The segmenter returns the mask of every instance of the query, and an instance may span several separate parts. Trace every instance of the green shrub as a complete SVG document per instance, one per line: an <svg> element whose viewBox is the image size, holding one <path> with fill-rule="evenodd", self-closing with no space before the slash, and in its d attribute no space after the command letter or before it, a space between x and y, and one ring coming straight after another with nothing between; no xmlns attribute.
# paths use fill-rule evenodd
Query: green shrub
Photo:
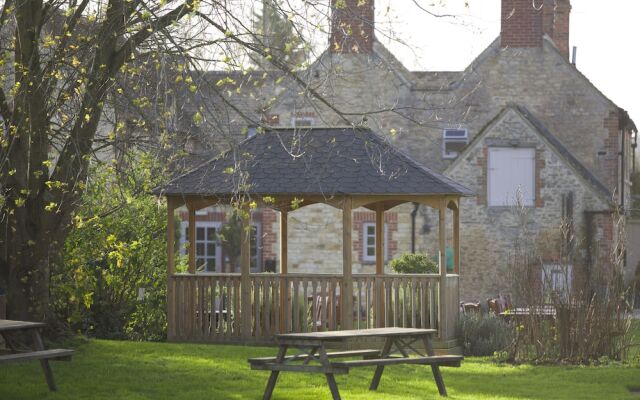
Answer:
<svg viewBox="0 0 640 400"><path fill-rule="evenodd" d="M389 267L396 273L418 274L421 273L438 273L439 271L438 265L426 254L415 253L405 253L399 258L393 260L389 263Z"/></svg>
<svg viewBox="0 0 640 400"><path fill-rule="evenodd" d="M485 315L479 314L462 314L459 319L456 327L457 335L460 339L464 355L469 356L490 356L497 352L505 350L511 343L513 339L513 327L500 318L492 314Z"/></svg>
<svg viewBox="0 0 640 400"><path fill-rule="evenodd" d="M140 155L126 177L119 176L112 165L95 165L82 199L83 203L74 217L74 223L66 241L62 261L52 269L52 307L61 321L65 321L74 332L100 338L139 340L163 340L166 336L166 248L165 235L167 224L165 207L157 203L157 198L148 194L158 180L154 178L152 162L145 155Z"/></svg>

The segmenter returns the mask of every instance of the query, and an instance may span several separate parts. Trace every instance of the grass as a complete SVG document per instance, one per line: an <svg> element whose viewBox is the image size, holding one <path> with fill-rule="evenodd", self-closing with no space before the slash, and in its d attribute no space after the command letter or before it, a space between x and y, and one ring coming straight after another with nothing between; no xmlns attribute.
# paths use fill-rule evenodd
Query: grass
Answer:
<svg viewBox="0 0 640 400"><path fill-rule="evenodd" d="M274 348L236 346L129 342L98 340L91 340L79 346L71 363L59 362L53 363L54 374L59 387L59 393L49 393L38 363L7 364L0 366L0 399L93 399L170 400L253 399L261 399L268 372L250 370L246 361L249 357L275 355ZM629 388L640 386L640 366L615 364L600 367L524 366L498 365L485 358L466 358L461 368L444 368L443 374L451 399L640 399L639 395L630 393ZM358 368L345 375L336 376L343 399L412 399L439 398L428 366L402 366L387 367L375 397L367 389L374 368ZM330 399L329 391L323 376L285 372L281 374L272 399Z"/></svg>

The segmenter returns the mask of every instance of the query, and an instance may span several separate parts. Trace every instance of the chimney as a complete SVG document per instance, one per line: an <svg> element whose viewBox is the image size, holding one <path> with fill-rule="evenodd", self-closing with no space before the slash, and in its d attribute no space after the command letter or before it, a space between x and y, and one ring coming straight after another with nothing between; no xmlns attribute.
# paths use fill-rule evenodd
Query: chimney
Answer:
<svg viewBox="0 0 640 400"><path fill-rule="evenodd" d="M356 53L371 53L373 49L374 33L374 0L331 0L331 24L330 41L329 45L331 53L351 54Z"/></svg>
<svg viewBox="0 0 640 400"><path fill-rule="evenodd" d="M570 0L502 0L502 9L501 46L504 48L508 47L521 48L541 47L543 34L548 35L565 58L569 61L569 19L571 7Z"/></svg>
<svg viewBox="0 0 640 400"><path fill-rule="evenodd" d="M502 0L501 9L501 47L525 48L542 47L542 16L543 0Z"/></svg>
<svg viewBox="0 0 640 400"><path fill-rule="evenodd" d="M551 38L558 49L567 61L569 60L570 52L569 44L570 20L570 15L571 7L570 0L545 0L543 14L543 31Z"/></svg>

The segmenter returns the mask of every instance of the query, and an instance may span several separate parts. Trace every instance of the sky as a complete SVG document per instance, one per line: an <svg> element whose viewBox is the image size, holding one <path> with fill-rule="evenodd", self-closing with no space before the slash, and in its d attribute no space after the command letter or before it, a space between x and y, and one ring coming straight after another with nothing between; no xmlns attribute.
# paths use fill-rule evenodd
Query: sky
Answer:
<svg viewBox="0 0 640 400"><path fill-rule="evenodd" d="M433 17L420 10L412 0L376 0L376 18L377 36L410 70L462 70L500 34L500 0L417 0L430 11L442 14L452 14L456 17ZM639 38L640 0L573 0L570 24L570 47L577 46L577 67L584 74L612 101L629 112L640 127L640 52L638 46Z"/></svg>

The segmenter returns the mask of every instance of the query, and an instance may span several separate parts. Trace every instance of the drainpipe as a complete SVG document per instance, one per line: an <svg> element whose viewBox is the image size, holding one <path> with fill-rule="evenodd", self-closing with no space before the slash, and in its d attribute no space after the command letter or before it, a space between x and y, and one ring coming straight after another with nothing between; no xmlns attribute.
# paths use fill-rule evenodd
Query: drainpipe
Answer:
<svg viewBox="0 0 640 400"><path fill-rule="evenodd" d="M638 133L636 130L633 135L633 140L631 144L632 152L632 171L635 175L636 171L636 154L637 145Z"/></svg>
<svg viewBox="0 0 640 400"><path fill-rule="evenodd" d="M620 182L621 183L620 190L620 208L622 213L624 213L624 201L625 189L624 191L625 183L625 137L626 133L624 129L620 129L621 137L621 147L620 156L621 154L620 161L621 165Z"/></svg>
<svg viewBox="0 0 640 400"><path fill-rule="evenodd" d="M414 207L414 208L411 213L411 253L415 253L416 235L415 228L416 230L416 218L419 208L419 203L415 202L413 203Z"/></svg>

